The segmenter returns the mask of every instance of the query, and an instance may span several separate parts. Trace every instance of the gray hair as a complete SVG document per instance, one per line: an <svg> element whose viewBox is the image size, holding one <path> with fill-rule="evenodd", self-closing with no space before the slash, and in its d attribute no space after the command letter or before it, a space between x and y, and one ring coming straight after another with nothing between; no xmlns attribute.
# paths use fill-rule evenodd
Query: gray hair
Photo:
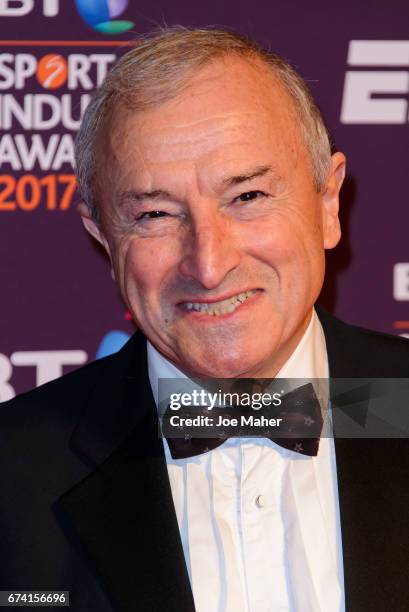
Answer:
<svg viewBox="0 0 409 612"><path fill-rule="evenodd" d="M314 184L318 192L323 188L330 167L331 151L330 139L321 114L305 82L290 64L281 57L262 48L255 42L239 34L222 29L190 29L180 26L175 26L144 35L129 52L120 58L101 85L95 92L85 112L75 145L76 171L80 193L94 219L99 222L100 216L94 190L97 175L96 160L96 139L110 113L119 106L140 111L167 101L177 96L189 82L194 73L208 62L220 56L233 55L260 61L271 69L292 100L295 112L300 123L303 139L310 157Z"/></svg>

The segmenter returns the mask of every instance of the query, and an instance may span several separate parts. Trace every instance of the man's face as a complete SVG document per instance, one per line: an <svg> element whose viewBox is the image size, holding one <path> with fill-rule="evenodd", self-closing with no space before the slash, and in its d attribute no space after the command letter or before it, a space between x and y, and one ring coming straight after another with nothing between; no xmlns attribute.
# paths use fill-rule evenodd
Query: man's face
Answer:
<svg viewBox="0 0 409 612"><path fill-rule="evenodd" d="M330 248L338 242L337 197L342 177L343 155L335 156L327 191L317 195L313 182L310 162L288 95L266 68L233 57L217 61L204 67L177 98L144 112L119 111L113 115L100 142L98 199L102 208L102 229L99 233L90 220L86 220L87 228L104 243L111 257L114 273L124 299L140 328L159 351L181 368L197 375L219 377L274 376L295 348L309 322L312 307L321 289L324 273L324 248Z"/></svg>

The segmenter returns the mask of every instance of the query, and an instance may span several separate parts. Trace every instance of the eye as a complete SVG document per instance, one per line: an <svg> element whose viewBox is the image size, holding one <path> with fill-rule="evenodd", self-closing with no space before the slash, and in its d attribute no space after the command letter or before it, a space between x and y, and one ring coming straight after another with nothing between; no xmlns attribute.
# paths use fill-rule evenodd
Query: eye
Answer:
<svg viewBox="0 0 409 612"><path fill-rule="evenodd" d="M136 218L137 222L138 221L146 219L154 219L169 215L168 214L168 213L158 210L153 210L155 211L150 211L142 213L139 217Z"/></svg>
<svg viewBox="0 0 409 612"><path fill-rule="evenodd" d="M266 195L264 192L260 191L250 191L240 194L236 199L235 197L235 201L247 202L256 199L261 196L265 196Z"/></svg>

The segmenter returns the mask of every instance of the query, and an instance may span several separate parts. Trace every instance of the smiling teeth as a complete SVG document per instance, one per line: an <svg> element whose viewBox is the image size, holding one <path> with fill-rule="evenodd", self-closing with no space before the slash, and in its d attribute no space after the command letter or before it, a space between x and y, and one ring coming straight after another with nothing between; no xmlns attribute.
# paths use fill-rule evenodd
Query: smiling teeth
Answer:
<svg viewBox="0 0 409 612"><path fill-rule="evenodd" d="M183 307L188 310L193 310L206 313L206 314L216 316L233 312L237 307L251 296L255 294L257 290L251 290L236 295L232 297L218 302L208 303L197 303L187 302L183 304Z"/></svg>

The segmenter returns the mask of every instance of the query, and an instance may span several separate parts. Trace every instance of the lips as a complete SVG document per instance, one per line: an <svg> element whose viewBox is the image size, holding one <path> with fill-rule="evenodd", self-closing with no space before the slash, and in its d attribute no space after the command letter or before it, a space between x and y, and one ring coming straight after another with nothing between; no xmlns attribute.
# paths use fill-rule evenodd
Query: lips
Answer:
<svg viewBox="0 0 409 612"><path fill-rule="evenodd" d="M184 302L180 304L181 308L188 311L195 311L207 314L207 315L218 316L234 312L239 306L252 296L257 293L256 289L239 293L224 300L213 302Z"/></svg>

